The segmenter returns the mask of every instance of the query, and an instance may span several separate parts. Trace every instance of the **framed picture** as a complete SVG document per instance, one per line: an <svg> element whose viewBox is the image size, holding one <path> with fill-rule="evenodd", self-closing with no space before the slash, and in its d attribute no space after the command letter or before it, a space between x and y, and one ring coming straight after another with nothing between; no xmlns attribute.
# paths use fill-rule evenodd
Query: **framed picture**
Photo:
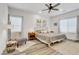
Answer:
<svg viewBox="0 0 79 59"><path fill-rule="evenodd" d="M54 26L57 26L57 23L54 23Z"/></svg>

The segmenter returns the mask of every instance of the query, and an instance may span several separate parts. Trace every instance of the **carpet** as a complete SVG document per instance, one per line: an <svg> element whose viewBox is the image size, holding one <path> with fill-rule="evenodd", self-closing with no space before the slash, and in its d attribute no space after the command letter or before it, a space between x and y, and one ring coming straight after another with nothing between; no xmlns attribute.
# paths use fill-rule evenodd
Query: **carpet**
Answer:
<svg viewBox="0 0 79 59"><path fill-rule="evenodd" d="M33 45L25 50L26 51L21 52L15 55L58 55L62 54L53 49L42 43L38 43L38 44Z"/></svg>
<svg viewBox="0 0 79 59"><path fill-rule="evenodd" d="M15 49L20 52L24 51L28 48L37 43L29 41L24 45L23 45L18 48ZM28 46L27 47L27 45L28 45Z"/></svg>
<svg viewBox="0 0 79 59"><path fill-rule="evenodd" d="M12 53L8 54L7 53L3 53L3 55L63 55L61 53L57 51L52 48L47 46L47 45L43 43L38 41L35 45L35 43L32 45L27 44L30 46L28 47L25 46L24 48L24 46L20 48L16 49L16 51ZM28 43L29 43L29 42L28 41ZM30 44L31 44L31 43L30 42Z"/></svg>

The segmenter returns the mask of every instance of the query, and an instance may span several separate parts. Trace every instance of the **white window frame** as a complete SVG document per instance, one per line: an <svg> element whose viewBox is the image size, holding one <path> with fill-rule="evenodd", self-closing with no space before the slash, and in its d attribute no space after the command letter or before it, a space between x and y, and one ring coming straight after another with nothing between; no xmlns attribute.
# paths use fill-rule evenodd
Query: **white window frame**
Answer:
<svg viewBox="0 0 79 59"><path fill-rule="evenodd" d="M21 31L18 32L22 32L22 28L23 22L23 16L19 16L13 15L9 15L9 20L11 16L12 17L21 17L22 18L21 23ZM15 32L16 32L16 31L15 30Z"/></svg>
<svg viewBox="0 0 79 59"><path fill-rule="evenodd" d="M62 33L77 33L77 17L68 17L70 18L65 18L60 20L59 23L59 32ZM61 32L60 27L60 21L70 19L71 18L75 18L76 22L76 29L75 27L76 32L68 32L70 31L65 32ZM68 25L67 24L67 26L68 26ZM67 30L68 30L68 29L67 28Z"/></svg>

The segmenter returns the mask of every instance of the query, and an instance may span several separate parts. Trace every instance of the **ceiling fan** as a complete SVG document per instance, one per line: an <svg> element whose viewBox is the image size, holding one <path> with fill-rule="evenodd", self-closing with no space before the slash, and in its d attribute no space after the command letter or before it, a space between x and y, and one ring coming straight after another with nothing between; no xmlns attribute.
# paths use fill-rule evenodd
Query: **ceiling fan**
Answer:
<svg viewBox="0 0 79 59"><path fill-rule="evenodd" d="M58 3L52 6L52 3L48 4L45 4L46 7L48 7L48 9L41 10L44 11L48 10L48 14L49 13L53 10L55 11L59 11L59 9L55 8L61 4L59 3Z"/></svg>

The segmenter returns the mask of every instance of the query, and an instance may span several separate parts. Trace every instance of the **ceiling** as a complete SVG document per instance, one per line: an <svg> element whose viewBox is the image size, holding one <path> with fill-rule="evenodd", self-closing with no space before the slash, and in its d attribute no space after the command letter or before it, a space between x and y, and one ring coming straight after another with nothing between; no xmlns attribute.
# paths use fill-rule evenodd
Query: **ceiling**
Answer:
<svg viewBox="0 0 79 59"><path fill-rule="evenodd" d="M44 3L8 3L8 6L14 8L27 11L33 12L33 13L45 16L51 16L55 15L53 16L65 13L76 9L79 9L79 3L60 3L62 4L56 7L58 8L63 11L52 11L50 14L46 11L41 12L43 13L39 13L41 10L46 9L47 9L47 8ZM51 3L54 5L56 3Z"/></svg>

